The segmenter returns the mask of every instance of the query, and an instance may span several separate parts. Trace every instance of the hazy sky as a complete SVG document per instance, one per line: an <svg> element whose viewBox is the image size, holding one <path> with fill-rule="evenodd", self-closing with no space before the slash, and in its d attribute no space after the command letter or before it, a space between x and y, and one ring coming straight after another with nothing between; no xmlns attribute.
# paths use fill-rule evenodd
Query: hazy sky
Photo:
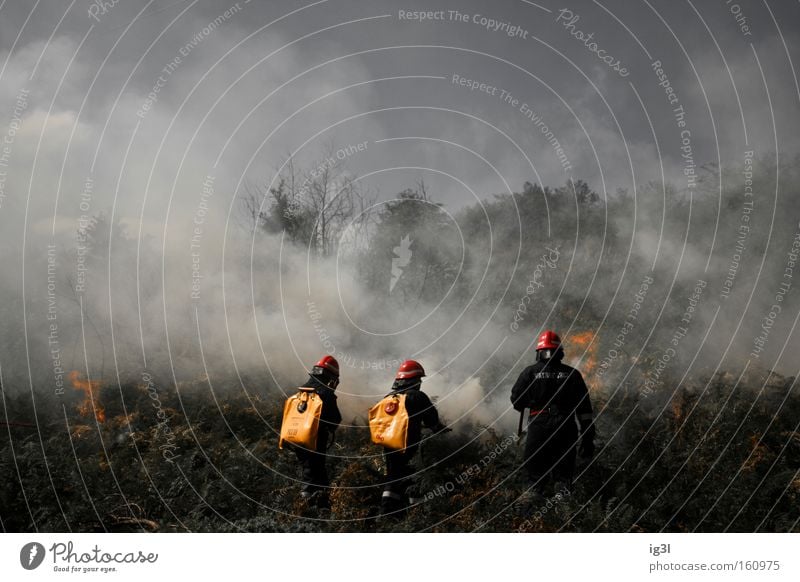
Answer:
<svg viewBox="0 0 800 582"><path fill-rule="evenodd" d="M20 202L7 197L11 190L31 188L32 221L73 216L87 175L95 181L94 208L110 207L113 192L118 192L118 214L135 223L142 212L155 233L166 215L168 197L195 199L205 175L214 174L218 191L233 192L241 180L271 180L273 168L291 151L301 159L318 158L327 142L340 146L367 142L365 150L347 157L347 166L387 198L423 176L440 199L454 206L534 180L557 186L570 177L587 179L596 190L611 192L660 177L659 151L667 177L682 185L681 133L671 109L683 106L694 163L742 160L744 150L797 152L798 133L790 121L798 117L800 97L790 60L797 62L800 7L796 2L572 2L415 2L347 1L293 2L125 1L104 9L96 2L4 2L0 11L0 107L9 123L20 90L29 90L25 122L14 142L4 207ZM653 65L658 60L678 101L671 104ZM475 88L458 84L459 79L477 82ZM419 10L429 11L424 20L415 19ZM52 192L61 193L56 208Z"/></svg>

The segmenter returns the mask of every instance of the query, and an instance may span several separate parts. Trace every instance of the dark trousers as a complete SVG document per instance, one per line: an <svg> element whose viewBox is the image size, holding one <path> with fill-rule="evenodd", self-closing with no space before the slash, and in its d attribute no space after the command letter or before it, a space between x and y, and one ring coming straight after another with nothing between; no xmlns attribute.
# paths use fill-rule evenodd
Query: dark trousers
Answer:
<svg viewBox="0 0 800 582"><path fill-rule="evenodd" d="M417 451L419 445L414 445L401 451L385 451L384 456L386 467L386 477L381 500L381 513L389 513L401 509L407 505L406 491L410 484L413 471L410 465L411 460Z"/></svg>
<svg viewBox="0 0 800 582"><path fill-rule="evenodd" d="M578 432L574 417L566 417L544 413L530 418L527 430L527 437L525 449L525 466L530 484L542 492L547 485L551 477L558 481L571 483L575 464Z"/></svg>
<svg viewBox="0 0 800 582"><path fill-rule="evenodd" d="M322 439L328 435L320 434L318 449L317 451L313 451L299 447L294 447L295 453L302 469L301 478L302 482L301 487L301 491L303 495L310 495L318 490L327 493L329 482L326 466L327 456L326 456L323 443L327 442L327 438Z"/></svg>

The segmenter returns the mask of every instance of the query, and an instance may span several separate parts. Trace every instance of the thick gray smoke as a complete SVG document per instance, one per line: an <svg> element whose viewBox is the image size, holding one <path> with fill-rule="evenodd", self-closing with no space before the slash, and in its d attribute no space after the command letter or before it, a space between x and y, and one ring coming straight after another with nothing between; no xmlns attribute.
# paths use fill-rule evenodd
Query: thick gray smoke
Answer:
<svg viewBox="0 0 800 582"><path fill-rule="evenodd" d="M243 1L231 4L151 2L100 9L96 3L80 2L62 18L62 7L39 7L26 27L27 6L0 7L0 326L0 360L4 391L40 393L52 408L69 385L69 371L110 383L136 381L148 370L168 385L204 385L209 391L293 389L320 354L333 353L342 365L341 403L349 419L358 417L389 388L395 367L405 358L419 359L430 373L425 385L448 421L511 430L508 389L522 367L532 361L531 341L542 328L553 327L565 337L569 361L582 368L597 394L670 392L682 377L750 367L795 373L787 356L797 352L798 163L796 122L800 97L786 50L797 48L796 8L774 7L779 20L753 7L753 36L746 39L724 4L707 10L719 51L712 51L700 18L671 6L662 16L685 27L686 42L647 32L660 22L646 7L617 6L648 42L624 36L615 20L593 3L578 3L566 13L527 6L487 8L485 3L446 2L440 22L407 18L390 2L265 6ZM329 249L283 227L297 207L274 209L281 178L297 177L300 204L310 197L302 178L328 171L352 185L370 204L345 214ZM590 33L608 54L623 55L629 77L607 67L576 32ZM466 21L450 18L451 8L469 16Z"/></svg>

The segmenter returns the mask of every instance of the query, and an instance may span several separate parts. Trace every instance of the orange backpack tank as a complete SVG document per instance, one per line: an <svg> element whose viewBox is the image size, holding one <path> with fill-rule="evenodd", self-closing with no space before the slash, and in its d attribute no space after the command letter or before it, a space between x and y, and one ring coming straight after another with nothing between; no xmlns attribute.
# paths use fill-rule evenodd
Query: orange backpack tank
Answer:
<svg viewBox="0 0 800 582"><path fill-rule="evenodd" d="M284 441L312 450L316 450L320 419L322 411L322 400L318 394L309 388L299 388L298 393L288 398L285 403L282 423L280 433L279 448L283 448Z"/></svg>
<svg viewBox="0 0 800 582"><path fill-rule="evenodd" d="M405 403L406 399L406 394L392 394L384 398L369 410L369 424L372 442L392 450L402 450L406 448L407 444L409 418Z"/></svg>

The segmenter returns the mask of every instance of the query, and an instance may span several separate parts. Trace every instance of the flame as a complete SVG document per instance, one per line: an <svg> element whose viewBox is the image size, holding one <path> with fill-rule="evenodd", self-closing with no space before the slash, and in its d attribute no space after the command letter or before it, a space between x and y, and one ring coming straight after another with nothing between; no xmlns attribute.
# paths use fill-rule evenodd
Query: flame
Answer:
<svg viewBox="0 0 800 582"><path fill-rule="evenodd" d="M94 416L97 421L103 423L105 422L105 411L99 400L100 384L100 380L84 380L80 379L80 373L76 370L69 372L69 379L72 384L73 389L83 391L85 395L84 400L78 408L80 415L84 417Z"/></svg>
<svg viewBox="0 0 800 582"><path fill-rule="evenodd" d="M565 339L564 344L565 349L574 360L581 358L580 371L585 378L593 376L595 370L597 366L597 356L598 342L594 341L595 334L591 331L584 331L571 334Z"/></svg>

